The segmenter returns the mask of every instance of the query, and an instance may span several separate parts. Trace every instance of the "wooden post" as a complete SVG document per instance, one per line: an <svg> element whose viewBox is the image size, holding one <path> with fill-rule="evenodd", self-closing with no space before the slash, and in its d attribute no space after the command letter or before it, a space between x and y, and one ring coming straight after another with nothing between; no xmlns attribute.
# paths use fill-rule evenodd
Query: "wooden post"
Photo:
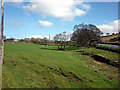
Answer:
<svg viewBox="0 0 120 90"><path fill-rule="evenodd" d="M49 42L50 40L50 34L49 36Z"/></svg>
<svg viewBox="0 0 120 90"><path fill-rule="evenodd" d="M3 34L4 26L4 0L2 0L1 3L1 64L4 64L4 38Z"/></svg>

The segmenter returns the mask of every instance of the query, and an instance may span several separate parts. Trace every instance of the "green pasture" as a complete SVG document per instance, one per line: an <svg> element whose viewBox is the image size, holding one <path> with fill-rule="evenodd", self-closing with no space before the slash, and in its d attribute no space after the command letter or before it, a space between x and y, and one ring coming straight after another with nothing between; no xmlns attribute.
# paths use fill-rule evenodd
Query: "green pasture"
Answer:
<svg viewBox="0 0 120 90"><path fill-rule="evenodd" d="M67 50L63 51L57 50L57 46L47 46L35 44L27 43L5 43L5 55L4 53L5 59L4 57L5 62L3 66L2 67L2 87L5 88L117 88L119 84L118 83L118 68L108 65L102 64L104 63L99 63L95 61L88 55L83 55L75 51L83 51L94 52L103 56L110 59L110 60L115 61L118 59L118 54L114 52L107 51L93 48L89 48L83 47L79 48L70 46L67 46Z"/></svg>

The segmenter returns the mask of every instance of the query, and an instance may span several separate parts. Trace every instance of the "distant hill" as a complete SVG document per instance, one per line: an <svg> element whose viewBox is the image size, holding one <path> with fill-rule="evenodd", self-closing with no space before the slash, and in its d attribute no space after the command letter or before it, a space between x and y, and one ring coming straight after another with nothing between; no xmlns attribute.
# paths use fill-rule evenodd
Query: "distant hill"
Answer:
<svg viewBox="0 0 120 90"><path fill-rule="evenodd" d="M117 44L119 44L120 46L120 34L113 34L115 35L103 36L99 37L101 38L101 42L104 43Z"/></svg>

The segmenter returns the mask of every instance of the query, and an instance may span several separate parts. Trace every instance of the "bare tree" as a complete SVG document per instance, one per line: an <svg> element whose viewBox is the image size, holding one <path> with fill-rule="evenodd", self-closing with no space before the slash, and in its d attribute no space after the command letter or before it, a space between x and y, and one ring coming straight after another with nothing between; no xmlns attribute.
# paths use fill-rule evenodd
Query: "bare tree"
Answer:
<svg viewBox="0 0 120 90"><path fill-rule="evenodd" d="M66 42L70 36L65 33L67 32L62 32L64 33L57 34L53 37L55 38L53 38L58 47L58 49L63 50L65 50L66 44ZM63 47L64 45L64 49Z"/></svg>

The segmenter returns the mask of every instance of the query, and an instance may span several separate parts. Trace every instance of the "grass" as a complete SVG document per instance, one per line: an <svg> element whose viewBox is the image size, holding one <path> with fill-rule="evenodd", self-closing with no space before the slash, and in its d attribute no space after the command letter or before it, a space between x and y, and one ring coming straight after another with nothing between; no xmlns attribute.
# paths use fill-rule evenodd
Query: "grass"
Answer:
<svg viewBox="0 0 120 90"><path fill-rule="evenodd" d="M118 47L107 46L97 45L96 48L102 49L114 52L120 53L120 48Z"/></svg>
<svg viewBox="0 0 120 90"><path fill-rule="evenodd" d="M118 61L119 57L118 57L120 54L119 54L115 52L108 51L100 49L97 49L93 47L88 48L84 47L82 47L77 51L84 51L89 53L93 53L97 55L99 55L106 58L106 59L110 59L109 60L114 62L115 60L115 62Z"/></svg>
<svg viewBox="0 0 120 90"><path fill-rule="evenodd" d="M5 43L5 63L2 67L2 84L3 88L117 88L118 86L118 68L113 67L109 65L101 64L99 64L93 61L91 57L86 55L80 55L82 54L76 52L76 50L71 50L61 51L57 50L57 46L46 46L27 43L29 44L21 43ZM104 53L109 51L106 51L93 48L88 48L90 49L85 48L81 48L77 50L81 50L84 49L91 51L93 51L92 50L105 56L108 57L107 54L111 55L114 54L115 56L118 54L112 52L106 53ZM116 61L118 59L115 57ZM110 55L109 58L111 57Z"/></svg>

